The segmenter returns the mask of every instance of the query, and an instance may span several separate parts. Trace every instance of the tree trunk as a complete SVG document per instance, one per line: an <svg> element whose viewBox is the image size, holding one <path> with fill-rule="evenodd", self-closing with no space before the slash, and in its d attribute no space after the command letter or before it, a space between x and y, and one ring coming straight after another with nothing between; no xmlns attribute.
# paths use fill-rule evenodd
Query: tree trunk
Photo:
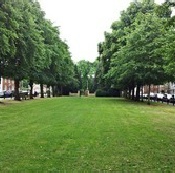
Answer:
<svg viewBox="0 0 175 173"><path fill-rule="evenodd" d="M149 83L148 95L148 100L147 104L150 105L150 93L151 85Z"/></svg>
<svg viewBox="0 0 175 173"><path fill-rule="evenodd" d="M132 89L132 100L134 100L134 86Z"/></svg>
<svg viewBox="0 0 175 173"><path fill-rule="evenodd" d="M143 103L143 87L142 85L142 89L141 92L142 90L141 95L142 101Z"/></svg>
<svg viewBox="0 0 175 173"><path fill-rule="evenodd" d="M30 99L33 99L33 81L31 79L29 83L30 87Z"/></svg>
<svg viewBox="0 0 175 173"><path fill-rule="evenodd" d="M61 84L60 91L60 96L62 96L63 92L63 86Z"/></svg>
<svg viewBox="0 0 175 173"><path fill-rule="evenodd" d="M136 101L140 101L140 85L137 85L136 92Z"/></svg>
<svg viewBox="0 0 175 173"><path fill-rule="evenodd" d="M44 95L43 84L40 84L40 86L41 98L44 98Z"/></svg>
<svg viewBox="0 0 175 173"><path fill-rule="evenodd" d="M51 97L50 92L50 87L48 87L47 90L47 98L50 98Z"/></svg>
<svg viewBox="0 0 175 173"><path fill-rule="evenodd" d="M131 99L131 93L132 89L130 87L129 89L129 93L128 98Z"/></svg>
<svg viewBox="0 0 175 173"><path fill-rule="evenodd" d="M54 85L50 86L52 87L52 96L55 97L55 89Z"/></svg>
<svg viewBox="0 0 175 173"><path fill-rule="evenodd" d="M19 85L20 81L16 79L14 81L14 100L21 101L19 91Z"/></svg>
<svg viewBox="0 0 175 173"><path fill-rule="evenodd" d="M127 100L127 90L124 90L123 93L122 97L126 98Z"/></svg>

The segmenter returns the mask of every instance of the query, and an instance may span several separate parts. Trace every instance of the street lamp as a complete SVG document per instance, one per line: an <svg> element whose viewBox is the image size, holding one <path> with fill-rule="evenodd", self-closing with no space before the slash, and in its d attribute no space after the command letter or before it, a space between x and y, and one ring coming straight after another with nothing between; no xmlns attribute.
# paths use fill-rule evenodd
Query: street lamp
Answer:
<svg viewBox="0 0 175 173"><path fill-rule="evenodd" d="M88 97L89 93L88 84L89 86L88 78L89 80L89 75L87 75L87 81L86 85L87 83L87 88L85 92L85 96Z"/></svg>
<svg viewBox="0 0 175 173"><path fill-rule="evenodd" d="M87 90L89 90L89 81L90 75L88 73L87 78Z"/></svg>

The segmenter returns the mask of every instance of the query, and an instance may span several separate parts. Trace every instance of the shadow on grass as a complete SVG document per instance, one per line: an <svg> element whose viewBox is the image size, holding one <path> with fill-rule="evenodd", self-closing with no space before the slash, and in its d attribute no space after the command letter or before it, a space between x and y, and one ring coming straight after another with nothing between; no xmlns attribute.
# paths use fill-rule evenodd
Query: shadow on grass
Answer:
<svg viewBox="0 0 175 173"><path fill-rule="evenodd" d="M149 106L148 104L148 102L146 100L142 101L136 101L128 99L122 98L105 98L112 102L118 102L119 104L119 102L125 105L132 105L130 104L134 105L143 106L148 106L148 107L155 106L153 107L158 106L162 106L160 107L169 106L174 106L172 104L168 104L159 102L150 102Z"/></svg>

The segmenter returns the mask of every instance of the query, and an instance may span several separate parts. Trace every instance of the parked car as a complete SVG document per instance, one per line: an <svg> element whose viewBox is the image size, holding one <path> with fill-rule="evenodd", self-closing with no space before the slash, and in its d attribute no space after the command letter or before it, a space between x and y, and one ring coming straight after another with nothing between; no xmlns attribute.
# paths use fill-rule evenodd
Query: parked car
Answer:
<svg viewBox="0 0 175 173"><path fill-rule="evenodd" d="M12 91L8 91L10 90L4 92L5 98L9 98L12 97Z"/></svg>
<svg viewBox="0 0 175 173"><path fill-rule="evenodd" d="M150 93L150 100L155 101L156 100L156 96L155 93L151 92Z"/></svg>
<svg viewBox="0 0 175 173"><path fill-rule="evenodd" d="M143 99L148 99L148 98L147 94L143 94Z"/></svg>
<svg viewBox="0 0 175 173"><path fill-rule="evenodd" d="M173 93L172 97L169 102L172 103L173 103L174 106L175 102L174 94Z"/></svg>
<svg viewBox="0 0 175 173"><path fill-rule="evenodd" d="M165 93L163 98L162 101L162 102L166 102L169 103L172 98L172 94L169 94Z"/></svg>
<svg viewBox="0 0 175 173"><path fill-rule="evenodd" d="M26 100L27 99L29 95L28 91L22 90L18 93L20 94L20 99L21 97L24 101L24 98Z"/></svg>
<svg viewBox="0 0 175 173"><path fill-rule="evenodd" d="M9 90L8 90L4 92L5 96L5 98L11 98L13 95L13 91Z"/></svg>
<svg viewBox="0 0 175 173"><path fill-rule="evenodd" d="M0 98L11 98L13 95L13 91L9 90L5 91L1 91L0 94Z"/></svg>
<svg viewBox="0 0 175 173"><path fill-rule="evenodd" d="M4 98L4 92L2 91L0 91L0 98Z"/></svg>
<svg viewBox="0 0 175 173"><path fill-rule="evenodd" d="M155 94L156 100L157 101L162 101L164 97L164 94L162 93L157 93Z"/></svg>
<svg viewBox="0 0 175 173"><path fill-rule="evenodd" d="M150 95L150 100L155 100L155 94L151 92ZM148 99L148 94L143 94L143 99L147 99L146 100Z"/></svg>

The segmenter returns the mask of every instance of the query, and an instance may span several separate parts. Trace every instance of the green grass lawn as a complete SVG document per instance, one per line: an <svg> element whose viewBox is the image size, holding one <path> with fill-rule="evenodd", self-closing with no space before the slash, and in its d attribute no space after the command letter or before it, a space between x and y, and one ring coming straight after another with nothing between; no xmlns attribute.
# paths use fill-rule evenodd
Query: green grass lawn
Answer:
<svg viewBox="0 0 175 173"><path fill-rule="evenodd" d="M149 106L145 103L137 103L126 101L122 99L79 98L57 98L55 99L49 99L18 102L20 103L10 101L5 104L0 104L0 172L16 171L17 172L56 172L60 171L77 172L81 172L124 171L134 172L138 171L153 172L166 172L175 170L175 107L164 104L153 104Z"/></svg>

